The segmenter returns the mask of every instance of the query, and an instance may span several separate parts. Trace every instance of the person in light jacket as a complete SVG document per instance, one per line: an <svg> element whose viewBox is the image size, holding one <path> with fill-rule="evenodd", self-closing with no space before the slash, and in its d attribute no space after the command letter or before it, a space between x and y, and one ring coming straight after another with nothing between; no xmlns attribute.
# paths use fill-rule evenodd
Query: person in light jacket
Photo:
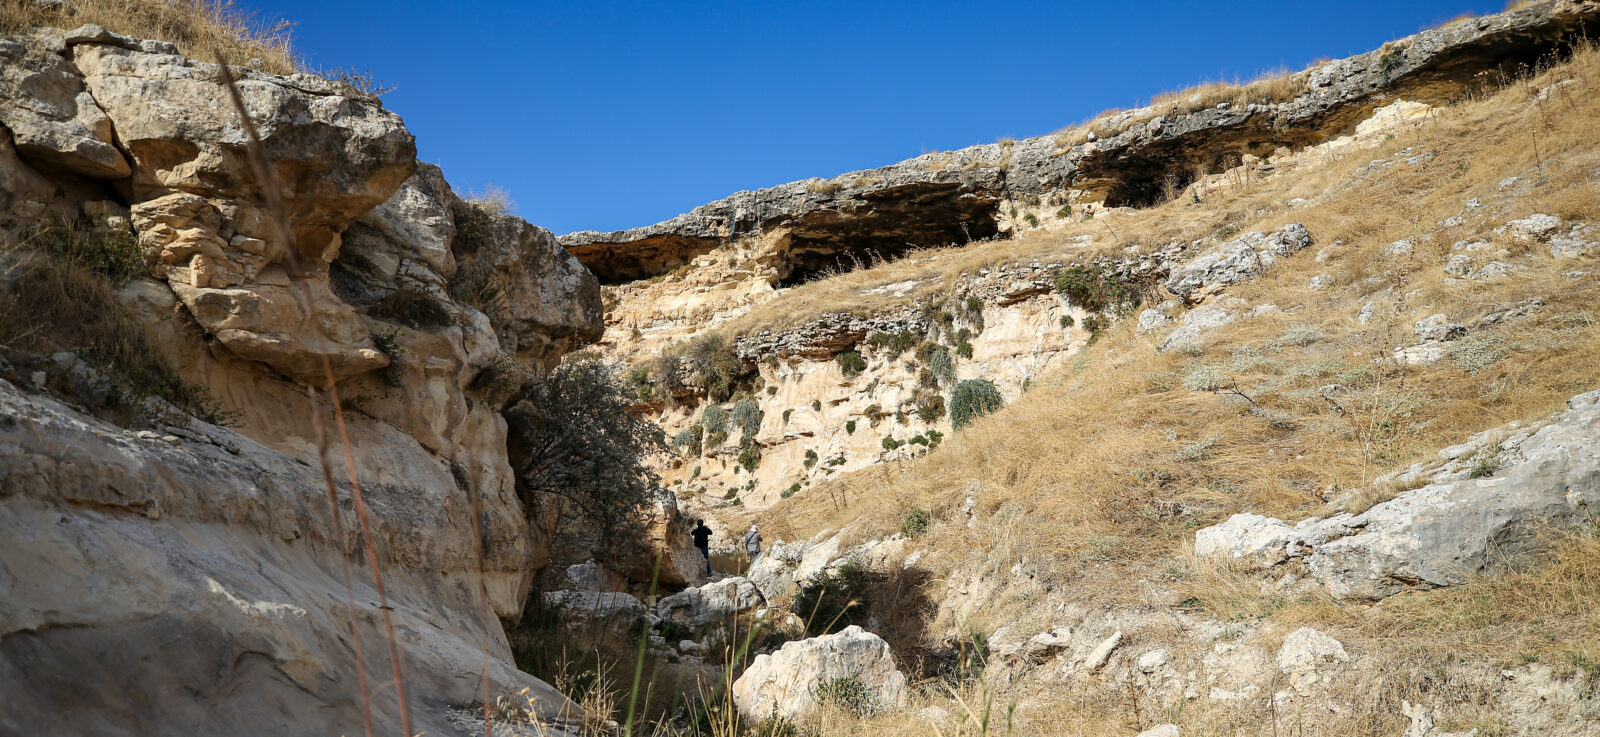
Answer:
<svg viewBox="0 0 1600 737"><path fill-rule="evenodd" d="M752 561L760 554L761 550L762 537L756 525L753 523L743 538L744 546Z"/></svg>

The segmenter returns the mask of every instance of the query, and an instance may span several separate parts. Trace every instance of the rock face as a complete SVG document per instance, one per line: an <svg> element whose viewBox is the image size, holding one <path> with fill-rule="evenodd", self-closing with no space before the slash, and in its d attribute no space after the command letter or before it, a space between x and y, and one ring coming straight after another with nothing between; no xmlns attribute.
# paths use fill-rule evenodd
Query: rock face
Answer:
<svg viewBox="0 0 1600 737"><path fill-rule="evenodd" d="M318 422L341 444L325 399L312 402L305 386L325 384L324 359L340 383L348 437L403 661L414 731L454 734L447 711L482 699L481 668L500 695L527 690L534 710L559 733L579 711L550 687L516 670L498 618L521 616L533 575L548 561L552 519L538 499L519 492L509 461L502 408L567 351L600 337L599 283L548 232L514 218L484 212L457 199L436 167L417 165L411 134L377 100L308 75L278 76L234 70L288 204L286 228L269 215L216 66L184 58L168 43L127 38L91 27L0 40L0 227L61 221L139 243L157 264L116 291L115 303L189 383L203 387L229 415L231 430L164 411L153 430L125 430L63 405L0 359L0 559L13 577L0 607L0 689L8 698L0 733L228 732L243 723L264 734L355 734L363 729L357 662L374 685L391 679L379 598L361 552L353 484L339 459L331 507L318 456ZM401 730L393 685L372 688L375 729ZM80 369L70 360L40 363L67 382ZM83 672L117 687L84 692ZM346 575L353 583L354 613L347 611Z"/></svg>
<svg viewBox="0 0 1600 737"><path fill-rule="evenodd" d="M1535 428L1508 428L1509 437L1495 444L1485 442L1443 450L1445 465L1431 475L1421 468L1409 469L1399 481L1433 480L1420 488L1409 491L1358 514L1306 520L1294 526L1258 515L1240 514L1219 525L1196 532L1197 555L1224 554L1270 566L1295 557L1305 561L1314 577L1335 596L1376 599L1414 588L1433 588L1464 582L1469 576L1513 560L1538 546L1538 529L1544 524L1564 525L1587 519L1587 510L1600 503L1600 390L1573 397L1564 412ZM1473 452L1491 454L1499 465L1494 469L1465 462Z"/></svg>
<svg viewBox="0 0 1600 737"><path fill-rule="evenodd" d="M201 440L149 438L85 417L53 399L21 392L11 382L0 382L0 560L13 575L0 609L0 690L8 695L0 731L132 735L175 729L223 733L247 723L264 735L359 731L362 720L355 659L364 657L369 678L381 681L389 671L376 592L352 545L357 533L348 484L340 482L341 521L334 527L317 467L229 430L193 422L185 433ZM380 544L385 581L404 657L414 726L448 734L441 709L446 704L471 704L478 696L487 627L491 688L506 694L525 688L549 715L567 707L564 697L513 667L502 630L475 591L471 522L450 474L404 436L382 437L357 430L358 460ZM399 725L393 691L375 690L371 696L376 724ZM347 565L354 580L355 619L362 647L355 649L341 569ZM111 688L85 693L82 678L90 671Z"/></svg>
<svg viewBox="0 0 1600 737"><path fill-rule="evenodd" d="M906 696L906 678L898 670L889 647L881 638L855 625L835 634L786 643L776 652L758 656L734 684L734 698L740 710L749 718L758 719L776 716L791 720L801 719L821 706L830 686L846 679L854 679L873 706L880 708L901 704Z"/></svg>
<svg viewBox="0 0 1600 737"><path fill-rule="evenodd" d="M841 257L900 253L908 244L958 243L999 233L1003 203L1028 203L1046 213L1078 201L1103 200L1108 206L1139 205L1155 200L1168 176L1178 176L1184 185L1200 167L1218 172L1247 155L1264 155L1281 146L1300 147L1336 136L1396 96L1426 103L1445 98L1483 73L1530 64L1580 35L1600 31L1600 7L1588 1L1564 0L1424 31L1364 54L1326 63L1295 77L1298 93L1288 100L1197 109L1145 108L1116 115L1079 142L1054 135L925 155L885 167L738 193L656 225L608 233L586 231L564 235L560 241L607 281L622 281L661 274L730 239L757 232L777 233L789 258L785 278L806 273Z"/></svg>

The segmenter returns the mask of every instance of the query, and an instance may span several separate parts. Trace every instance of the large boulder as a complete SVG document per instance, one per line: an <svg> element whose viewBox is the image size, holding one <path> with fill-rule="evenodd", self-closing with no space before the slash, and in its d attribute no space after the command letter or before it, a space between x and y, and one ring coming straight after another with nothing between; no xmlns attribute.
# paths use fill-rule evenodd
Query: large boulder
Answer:
<svg viewBox="0 0 1600 737"><path fill-rule="evenodd" d="M776 716L791 720L800 720L814 713L832 686L853 678L853 691L863 694L872 708L886 708L902 704L906 695L906 677L897 669L895 659L887 643L876 635L853 625L838 633L784 644L778 651L758 656L734 684L734 697L740 711L749 718L758 719Z"/></svg>
<svg viewBox="0 0 1600 737"><path fill-rule="evenodd" d="M591 639L603 633L624 638L637 636L644 630L640 623L648 610L638 599L626 593L587 591L553 591L542 594L543 605L555 613L562 626L581 639Z"/></svg>
<svg viewBox="0 0 1600 737"><path fill-rule="evenodd" d="M1403 478L1433 481L1360 513L1309 519L1295 525L1257 515L1241 514L1196 533L1196 552L1201 555L1228 555L1270 566L1296 557L1304 560L1314 577L1335 596L1376 599L1414 588L1432 588L1461 583L1491 567L1538 549L1542 527L1568 525L1588 519L1588 511L1600 503L1600 390L1572 397L1567 410L1532 428L1508 428L1509 437L1495 445L1484 445L1468 458L1468 448L1452 447L1440 452L1443 464L1430 475L1423 469L1411 469ZM1495 469L1473 460L1485 455L1495 458Z"/></svg>
<svg viewBox="0 0 1600 737"><path fill-rule="evenodd" d="M42 167L73 172L95 178L118 179L130 176L131 167L114 142L112 122L85 87L84 81L61 54L60 40L39 38L28 40L0 38L0 123L11 130L17 150L24 159Z"/></svg>
<svg viewBox="0 0 1600 737"><path fill-rule="evenodd" d="M659 600L656 605L656 614L662 620L675 622L696 631L722 623L740 614L751 612L766 606L766 600L759 589L749 579L734 577L711 582L695 588L689 588Z"/></svg>

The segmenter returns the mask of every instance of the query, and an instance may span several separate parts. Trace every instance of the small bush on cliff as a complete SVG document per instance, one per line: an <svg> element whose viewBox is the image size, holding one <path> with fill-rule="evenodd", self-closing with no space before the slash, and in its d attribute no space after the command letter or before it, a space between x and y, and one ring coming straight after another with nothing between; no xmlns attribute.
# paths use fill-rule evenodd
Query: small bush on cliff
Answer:
<svg viewBox="0 0 1600 737"><path fill-rule="evenodd" d="M723 402L732 397L735 389L747 372L734 350L720 335L712 333L698 338L682 347L682 359L685 366L696 375L712 401Z"/></svg>
<svg viewBox="0 0 1600 737"><path fill-rule="evenodd" d="M836 355L835 359L843 375L848 378L858 375L868 367L865 361L856 351L846 351Z"/></svg>
<svg viewBox="0 0 1600 737"><path fill-rule="evenodd" d="M991 413L1003 407L1004 402L996 386L991 381L975 379L960 382L954 389L950 402L950 414L953 428L958 430L970 424L977 418Z"/></svg>
<svg viewBox="0 0 1600 737"><path fill-rule="evenodd" d="M650 498L659 480L646 464L650 457L668 450L659 426L628 413L632 400L629 390L610 364L588 357L563 362L548 377L532 386L525 397L505 413L508 423L508 449L518 477L518 490L531 513L545 508L541 495L553 495L566 501L580 517L596 525L603 534L623 530L637 522L637 512Z"/></svg>
<svg viewBox="0 0 1600 737"><path fill-rule="evenodd" d="M681 431L674 436L673 446L681 453L693 456L700 455L702 448L702 428L699 424Z"/></svg>
<svg viewBox="0 0 1600 737"><path fill-rule="evenodd" d="M371 311L374 316L395 321L418 330L427 330L449 326L452 322L450 312L438 297L423 288L408 285L391 292Z"/></svg>
<svg viewBox="0 0 1600 737"><path fill-rule="evenodd" d="M759 432L764 413L755 402L749 399L740 399L734 406L729 416L732 425L740 430L742 442L751 442Z"/></svg>
<svg viewBox="0 0 1600 737"><path fill-rule="evenodd" d="M913 508L906 511L901 520L900 531L903 537L910 539L915 539L927 533L931 520L930 514L927 510L919 508Z"/></svg>
<svg viewBox="0 0 1600 737"><path fill-rule="evenodd" d="M728 437L728 417L726 411L718 404L708 404L702 411L701 425L705 428L705 444L709 447L715 447L721 445Z"/></svg>
<svg viewBox="0 0 1600 737"><path fill-rule="evenodd" d="M1097 312L1109 310L1119 312L1135 304L1138 299L1138 292L1129 280L1106 267L1097 265L1084 266L1080 265L1062 269L1057 277L1055 285L1057 292L1066 297L1073 304L1091 312Z"/></svg>
<svg viewBox="0 0 1600 737"><path fill-rule="evenodd" d="M753 472L759 465L762 456L760 446L753 442L749 442L742 446L738 459L738 464L747 472Z"/></svg>

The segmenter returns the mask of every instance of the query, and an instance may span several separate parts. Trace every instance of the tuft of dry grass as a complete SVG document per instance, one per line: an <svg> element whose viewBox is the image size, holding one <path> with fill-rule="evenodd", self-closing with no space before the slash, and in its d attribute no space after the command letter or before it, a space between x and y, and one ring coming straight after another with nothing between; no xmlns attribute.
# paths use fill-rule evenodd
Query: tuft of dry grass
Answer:
<svg viewBox="0 0 1600 737"><path fill-rule="evenodd" d="M209 61L221 56L231 65L243 66L278 74L288 74L301 70L303 66L293 55L290 34L294 24L283 20L266 20L228 0L68 0L52 6L27 0L9 0L0 7L0 34L23 34L36 27L51 27L68 30L90 23L98 24L113 32L139 38L162 40L176 44L187 57Z"/></svg>
<svg viewBox="0 0 1600 737"><path fill-rule="evenodd" d="M488 213L499 216L514 214L516 210L515 202L507 191L497 185L490 183L481 191L468 192L463 200L470 205L474 206Z"/></svg>

